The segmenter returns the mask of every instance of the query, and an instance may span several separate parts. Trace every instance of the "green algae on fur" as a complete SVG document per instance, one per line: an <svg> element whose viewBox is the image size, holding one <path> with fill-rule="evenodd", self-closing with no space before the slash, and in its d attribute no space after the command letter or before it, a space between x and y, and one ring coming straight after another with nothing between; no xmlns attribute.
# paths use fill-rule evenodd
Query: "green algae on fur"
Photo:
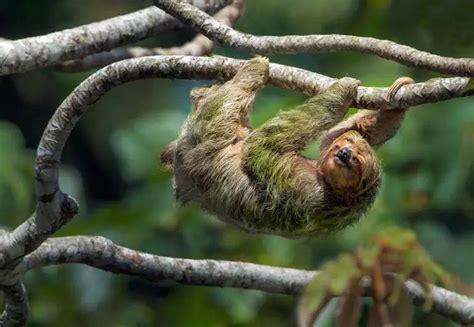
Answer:
<svg viewBox="0 0 474 327"><path fill-rule="evenodd" d="M362 135L369 136L381 143L392 136L397 128L386 128L393 123L383 118L385 113L366 113L348 127L342 120L357 92L358 81L350 78L338 80L324 92L311 98L291 111L282 112L252 132L248 124L248 116L256 95L268 80L269 70L268 58L257 57L245 63L231 80L205 88L192 90L192 111L184 125L178 139L168 147L163 155L164 161L173 170L176 198L182 203L194 202L214 213L222 220L254 233L270 233L292 238L327 233L339 230L357 221L373 202L381 179L379 163L368 141ZM318 159L307 159L302 153L306 144L321 136L325 145ZM338 142L352 147L353 155L358 160L342 165L336 162L335 151ZM346 176L335 180L330 176L338 176L338 170ZM381 126L376 125L378 121L384 122ZM328 176L328 171L337 172Z"/></svg>

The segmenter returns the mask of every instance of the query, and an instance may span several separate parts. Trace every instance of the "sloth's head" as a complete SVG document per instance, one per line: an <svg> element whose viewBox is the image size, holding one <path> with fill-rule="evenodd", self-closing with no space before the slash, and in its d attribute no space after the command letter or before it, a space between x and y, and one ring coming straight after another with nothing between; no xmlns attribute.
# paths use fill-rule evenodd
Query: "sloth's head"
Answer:
<svg viewBox="0 0 474 327"><path fill-rule="evenodd" d="M356 131L352 130L343 134L333 141L322 156L321 170L325 180L335 191L342 192L349 192L355 196L365 192L374 186L379 184L381 173L379 162L372 148L362 136Z"/></svg>

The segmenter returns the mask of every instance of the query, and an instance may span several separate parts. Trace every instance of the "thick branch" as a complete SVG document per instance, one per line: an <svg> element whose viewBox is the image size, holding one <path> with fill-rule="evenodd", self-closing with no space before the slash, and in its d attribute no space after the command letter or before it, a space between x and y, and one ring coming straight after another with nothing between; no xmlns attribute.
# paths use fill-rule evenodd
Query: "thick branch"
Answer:
<svg viewBox="0 0 474 327"><path fill-rule="evenodd" d="M45 130L38 147L36 165L37 195L39 201L45 203L50 201L58 189L58 170L62 149L71 131L83 113L104 94L116 86L139 79L150 78L186 78L203 79L231 78L243 61L220 57L212 58L177 56L159 56L126 60L118 62L98 71L83 82L66 98L56 111ZM448 98L465 95L464 90L468 82L467 78L451 78L416 84L404 87L394 99L395 107L405 107L424 102L437 101ZM316 93L328 87L334 80L324 76L299 69L286 67L281 65L271 64L269 82L275 85L301 90L303 89ZM387 103L386 96L387 89L367 88L360 87L356 106L384 108L394 104Z"/></svg>
<svg viewBox="0 0 474 327"><path fill-rule="evenodd" d="M51 238L34 252L25 258L23 269L28 270L38 267L67 263L83 263L106 271L136 276L152 281L172 280L183 284L228 287L259 290L264 292L297 295L316 273L309 271L287 268L283 268L239 262L210 260L179 259L148 254L118 246L111 241L102 237L75 236L77 237ZM474 323L474 300L467 297L436 286L431 286L433 304L430 311L437 313L464 324ZM415 305L423 305L428 299L420 285L413 281L404 283Z"/></svg>
<svg viewBox="0 0 474 327"><path fill-rule="evenodd" d="M0 75L22 72L50 66L61 63L67 60L78 59L94 53L106 51L119 46L136 42L170 29L180 26L179 22L156 7L150 7L131 14L116 17L99 22L41 36L27 38L14 41L0 42ZM188 0L201 9L213 13L224 6L230 4L231 0Z"/></svg>
<svg viewBox="0 0 474 327"><path fill-rule="evenodd" d="M0 235L0 267L7 270L15 267L16 262L25 255L33 251L49 237L78 213L78 205L75 199L61 192L56 185L56 190L50 194L42 193L43 195L38 198L35 213L11 232ZM43 189L42 186L37 186L37 193ZM4 280L3 276L0 280Z"/></svg>
<svg viewBox="0 0 474 327"><path fill-rule="evenodd" d="M77 211L77 205L74 200L61 192L58 185L58 173L61 154L65 143L71 131L84 112L103 95L114 87L135 80L147 78L217 79L227 79L233 76L243 61L221 57L159 56L125 60L110 65L98 71L83 82L63 101L47 125L38 147L35 168L37 195L37 205L35 215L9 234L0 238L0 266L10 261L29 253L73 217ZM387 88L375 88L359 87L357 100L354 104L356 107L386 109L411 106L423 103L439 101L459 96L464 96L473 93L467 88L470 79L458 77L437 80L405 86L401 89L390 103L386 100ZM325 89L335 81L331 78L304 70L271 63L269 82L273 85L311 94L317 93Z"/></svg>
<svg viewBox="0 0 474 327"><path fill-rule="evenodd" d="M373 38L344 35L309 35L303 36L299 35L277 36L256 36L239 32L217 21L208 15L188 4L172 0L155 0L156 5L172 15L178 18L184 23L192 26L198 31L213 40L232 47L249 51L258 54L284 53L352 51L376 55L380 57L398 62L405 65L458 76L474 76L474 59L468 58L452 58L435 55L387 40L381 40Z"/></svg>
<svg viewBox="0 0 474 327"><path fill-rule="evenodd" d="M22 282L18 281L12 285L4 286L0 286L0 290L4 292L6 305L4 311L0 316L0 326L4 327L11 326L23 326L26 322L28 318L29 310L28 299L26 290Z"/></svg>
<svg viewBox="0 0 474 327"><path fill-rule="evenodd" d="M82 59L72 60L59 64L54 68L66 72L76 72L90 70L90 69L103 67L115 62L122 60L147 56L162 55L182 55L201 56L210 54L216 44L201 33L192 40L181 46L177 46L169 48L163 48L157 47L153 48L133 47L124 47L112 49L111 51L98 53L90 55ZM243 12L243 2L240 0L234 0L233 4L224 8L217 13L214 18L226 25L233 26Z"/></svg>

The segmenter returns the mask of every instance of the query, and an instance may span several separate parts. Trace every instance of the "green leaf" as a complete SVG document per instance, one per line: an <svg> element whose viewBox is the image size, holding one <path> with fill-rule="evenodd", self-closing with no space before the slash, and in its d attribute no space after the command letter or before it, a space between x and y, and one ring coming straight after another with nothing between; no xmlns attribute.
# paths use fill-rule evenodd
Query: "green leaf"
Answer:
<svg viewBox="0 0 474 327"><path fill-rule="evenodd" d="M325 264L321 267L320 271L308 284L305 288L301 300L299 310L299 321L305 326L311 323L312 320L316 319L319 314L331 297L340 295L344 293L354 281L361 277L361 272L356 263L353 256L346 254L341 254L338 258Z"/></svg>

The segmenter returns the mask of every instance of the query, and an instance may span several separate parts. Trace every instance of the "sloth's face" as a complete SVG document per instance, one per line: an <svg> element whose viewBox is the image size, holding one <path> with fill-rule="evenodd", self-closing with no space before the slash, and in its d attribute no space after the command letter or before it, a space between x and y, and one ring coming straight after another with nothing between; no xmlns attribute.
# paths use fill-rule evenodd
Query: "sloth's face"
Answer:
<svg viewBox="0 0 474 327"><path fill-rule="evenodd" d="M325 181L336 190L342 191L353 192L356 194L361 194L370 188L379 179L380 173L380 167L376 156L372 148L362 136L356 131L348 131L336 139L327 149L323 156L322 170Z"/></svg>

